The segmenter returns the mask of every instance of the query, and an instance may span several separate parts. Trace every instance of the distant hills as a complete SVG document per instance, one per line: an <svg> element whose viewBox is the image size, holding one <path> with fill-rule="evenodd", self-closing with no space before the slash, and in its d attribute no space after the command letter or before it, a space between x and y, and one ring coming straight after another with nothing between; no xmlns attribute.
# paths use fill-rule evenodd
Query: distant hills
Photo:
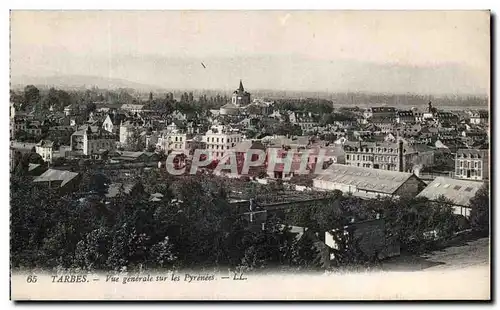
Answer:
<svg viewBox="0 0 500 310"><path fill-rule="evenodd" d="M488 100L486 96L470 95L461 94L457 95L434 95L430 94L388 93L358 92L295 91L264 89L253 89L247 87L253 98L267 98L273 100L287 98L314 98L331 100L335 106L349 106L368 107L374 104L395 106L400 108L421 107L426 107L428 102L432 101L438 107L442 109L451 110L466 108L488 108ZM212 89L176 89L134 82L123 79L109 78L98 76L75 75L43 76L36 77L25 75L11 76L11 89L21 89L30 84L42 89L47 89L51 87L68 90L82 90L94 87L112 90L122 88L131 89L139 93L147 93L152 92L156 94L168 92L173 92L176 99L185 91L192 91L196 98L202 95L214 96L218 94L230 96L232 90Z"/></svg>
<svg viewBox="0 0 500 310"><path fill-rule="evenodd" d="M162 87L134 82L122 79L101 77L99 76L71 75L49 76L39 76L37 77L33 76L21 75L19 76L11 76L11 88L19 88L29 84L34 85L40 88L48 88L52 87L62 89L85 89L95 87L102 89L112 89L125 88L134 89L140 91L156 91L161 90Z"/></svg>

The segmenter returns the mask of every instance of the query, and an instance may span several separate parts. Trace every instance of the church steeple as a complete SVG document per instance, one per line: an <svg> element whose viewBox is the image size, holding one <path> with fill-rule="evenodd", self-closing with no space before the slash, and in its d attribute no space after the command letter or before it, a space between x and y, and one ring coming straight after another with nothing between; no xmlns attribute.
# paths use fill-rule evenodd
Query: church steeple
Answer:
<svg viewBox="0 0 500 310"><path fill-rule="evenodd" d="M244 89L241 78L240 80L239 89L238 89L240 92L244 92Z"/></svg>

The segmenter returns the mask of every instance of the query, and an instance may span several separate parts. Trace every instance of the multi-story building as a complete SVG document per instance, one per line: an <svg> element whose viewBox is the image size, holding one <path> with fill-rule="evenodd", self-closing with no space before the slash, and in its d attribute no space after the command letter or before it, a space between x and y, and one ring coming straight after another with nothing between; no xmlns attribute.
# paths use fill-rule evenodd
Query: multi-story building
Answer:
<svg viewBox="0 0 500 310"><path fill-rule="evenodd" d="M36 153L38 153L42 158L45 162L47 162L51 163L53 158L53 152L54 142L49 140L41 140L41 141L37 143L35 147Z"/></svg>
<svg viewBox="0 0 500 310"><path fill-rule="evenodd" d="M434 151L428 148L424 145L411 145L401 141L397 142L345 142L344 147L346 164L354 166L404 172L411 172L416 168L431 166L434 161Z"/></svg>
<svg viewBox="0 0 500 310"><path fill-rule="evenodd" d="M124 104L119 108L122 110L132 113L138 113L143 112L143 109L144 105L138 104Z"/></svg>
<svg viewBox="0 0 500 310"><path fill-rule="evenodd" d="M64 115L66 116L70 116L74 114L74 110L75 110L73 106L71 104L67 106L64 109Z"/></svg>
<svg viewBox="0 0 500 310"><path fill-rule="evenodd" d="M314 128L319 126L320 116L316 114L314 114L310 112L296 112L290 111L288 115L290 122L293 124L299 125L302 130L302 131L306 131L314 129Z"/></svg>
<svg viewBox="0 0 500 310"><path fill-rule="evenodd" d="M188 141L192 136L186 133L181 133L176 131L174 132L165 132L160 134L156 143L156 147L166 152L166 153L170 152L177 153L183 153L187 151L188 147L187 148Z"/></svg>
<svg viewBox="0 0 500 310"><path fill-rule="evenodd" d="M469 120L470 124L480 125L481 124L487 124L489 119L489 115L488 111L481 110L479 111L468 111L469 116Z"/></svg>
<svg viewBox="0 0 500 310"><path fill-rule="evenodd" d="M71 139L71 151L77 154L86 155L91 155L101 150L115 151L116 146L115 135L105 130L100 127L95 126L84 126L72 134Z"/></svg>
<svg viewBox="0 0 500 310"><path fill-rule="evenodd" d="M461 179L472 180L484 180L489 179L489 150L485 149L458 149L455 158L455 178Z"/></svg>
<svg viewBox="0 0 500 310"><path fill-rule="evenodd" d="M204 137L204 141L206 144L206 149L211 153L212 159L219 159L223 157L225 153L232 148L238 143L242 141L242 135L238 132L232 131L225 127L220 125L218 126L214 126L208 131L206 133Z"/></svg>
<svg viewBox="0 0 500 310"><path fill-rule="evenodd" d="M373 108L368 108L364 111L363 115L365 119L376 118L395 118L396 116L396 109L393 107L371 107Z"/></svg>
<svg viewBox="0 0 500 310"><path fill-rule="evenodd" d="M119 133L119 140L120 144L124 145L127 144L127 140L131 135L134 129L138 129L143 127L144 123L144 122L140 120L136 120L134 121L129 121L123 122L120 124Z"/></svg>
<svg viewBox="0 0 500 310"><path fill-rule="evenodd" d="M396 121L398 124L405 123L414 123L415 121L415 116L413 112L414 111L408 110L406 111L398 111L396 114Z"/></svg>

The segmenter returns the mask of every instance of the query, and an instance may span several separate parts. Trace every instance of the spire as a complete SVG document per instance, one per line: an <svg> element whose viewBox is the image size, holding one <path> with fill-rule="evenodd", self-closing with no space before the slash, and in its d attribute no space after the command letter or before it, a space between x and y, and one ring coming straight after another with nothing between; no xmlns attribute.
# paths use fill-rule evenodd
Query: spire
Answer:
<svg viewBox="0 0 500 310"><path fill-rule="evenodd" d="M244 92L244 89L241 78L240 80L239 89L238 89L240 92Z"/></svg>

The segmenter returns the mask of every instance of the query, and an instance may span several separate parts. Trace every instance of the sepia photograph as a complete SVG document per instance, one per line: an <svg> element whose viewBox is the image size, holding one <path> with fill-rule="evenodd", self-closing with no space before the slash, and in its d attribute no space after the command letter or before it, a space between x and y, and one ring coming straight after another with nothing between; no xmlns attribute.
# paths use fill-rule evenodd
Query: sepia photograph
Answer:
<svg viewBox="0 0 500 310"><path fill-rule="evenodd" d="M491 301L490 178L491 67L490 10L391 10L10 10L9 153L10 195L10 299L15 301L38 300L326 300L339 301L464 300Z"/></svg>

